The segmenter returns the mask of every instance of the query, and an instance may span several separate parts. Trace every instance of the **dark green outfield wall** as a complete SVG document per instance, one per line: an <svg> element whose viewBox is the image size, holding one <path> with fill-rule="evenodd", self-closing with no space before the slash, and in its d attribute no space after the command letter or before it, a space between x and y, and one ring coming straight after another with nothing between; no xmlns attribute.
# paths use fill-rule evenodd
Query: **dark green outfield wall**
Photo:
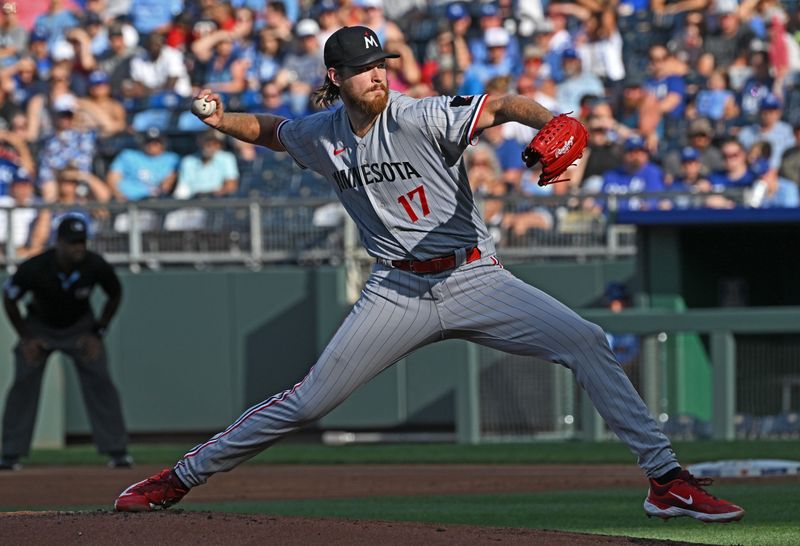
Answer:
<svg viewBox="0 0 800 546"><path fill-rule="evenodd" d="M210 431L225 427L245 408L300 381L350 308L344 299L344 271L338 268L275 267L257 271L168 271L133 274L120 271L125 291L123 305L108 337L111 368L121 393L125 413L131 432ZM457 366L465 359L466 343L453 341L424 348L383 373L323 420L322 427L364 427L415 424L452 425L454 418L454 386ZM605 285L611 281L629 282L634 271L632 260L605 263L509 266L515 274L554 295L573 307L591 307L600 301ZM68 365L66 376L66 433L81 434L89 430L74 372ZM13 339L6 319L0 321L0 338L5 354L0 383L7 384L11 370L10 349Z"/></svg>

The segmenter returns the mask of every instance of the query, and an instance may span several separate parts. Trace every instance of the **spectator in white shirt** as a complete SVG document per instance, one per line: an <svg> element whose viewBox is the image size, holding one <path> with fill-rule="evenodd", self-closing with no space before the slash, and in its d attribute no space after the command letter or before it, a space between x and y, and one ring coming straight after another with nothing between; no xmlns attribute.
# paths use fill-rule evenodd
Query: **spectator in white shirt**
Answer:
<svg viewBox="0 0 800 546"><path fill-rule="evenodd" d="M166 45L164 34L154 33L149 35L145 43L145 51L131 59L131 79L133 84L127 90L127 95L134 98L139 98L159 92L173 92L184 97L191 95L191 84L182 52Z"/></svg>

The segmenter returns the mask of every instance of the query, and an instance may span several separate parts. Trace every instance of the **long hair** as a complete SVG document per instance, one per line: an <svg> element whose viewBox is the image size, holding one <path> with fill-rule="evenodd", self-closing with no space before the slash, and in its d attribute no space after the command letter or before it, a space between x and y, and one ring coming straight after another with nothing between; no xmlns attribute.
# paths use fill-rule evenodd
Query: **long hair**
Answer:
<svg viewBox="0 0 800 546"><path fill-rule="evenodd" d="M324 83L312 93L311 97L314 104L322 108L327 108L340 99L340 88L334 84L328 75L326 75Z"/></svg>

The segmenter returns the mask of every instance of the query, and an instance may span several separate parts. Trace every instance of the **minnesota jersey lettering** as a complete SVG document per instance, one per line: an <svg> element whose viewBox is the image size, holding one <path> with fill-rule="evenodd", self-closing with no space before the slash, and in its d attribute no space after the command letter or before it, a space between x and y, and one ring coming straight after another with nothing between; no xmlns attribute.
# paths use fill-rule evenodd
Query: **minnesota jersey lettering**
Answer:
<svg viewBox="0 0 800 546"><path fill-rule="evenodd" d="M412 178L419 178L420 174L408 161L403 162L390 162L374 163L367 165L345 169L333 173L333 177L336 182L338 189L341 191L384 181L393 182L396 180L408 180Z"/></svg>

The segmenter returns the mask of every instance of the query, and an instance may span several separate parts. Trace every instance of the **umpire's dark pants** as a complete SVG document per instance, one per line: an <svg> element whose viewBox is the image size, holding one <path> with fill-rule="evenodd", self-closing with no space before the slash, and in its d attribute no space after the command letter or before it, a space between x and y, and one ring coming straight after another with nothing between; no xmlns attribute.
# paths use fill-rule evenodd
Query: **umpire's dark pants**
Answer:
<svg viewBox="0 0 800 546"><path fill-rule="evenodd" d="M101 340L98 355L91 359L84 345L85 336L92 335L93 317L87 316L66 329L53 329L32 318L25 319L32 337L40 339L45 343L46 349L39 361L25 361L19 342L14 350L15 358L15 379L9 391L3 418L2 453L7 456L23 456L29 453L37 411L45 365L50 355L57 350L69 355L75 363L96 446L101 453L125 452L127 447L127 437L118 394L109 374L105 349Z"/></svg>

